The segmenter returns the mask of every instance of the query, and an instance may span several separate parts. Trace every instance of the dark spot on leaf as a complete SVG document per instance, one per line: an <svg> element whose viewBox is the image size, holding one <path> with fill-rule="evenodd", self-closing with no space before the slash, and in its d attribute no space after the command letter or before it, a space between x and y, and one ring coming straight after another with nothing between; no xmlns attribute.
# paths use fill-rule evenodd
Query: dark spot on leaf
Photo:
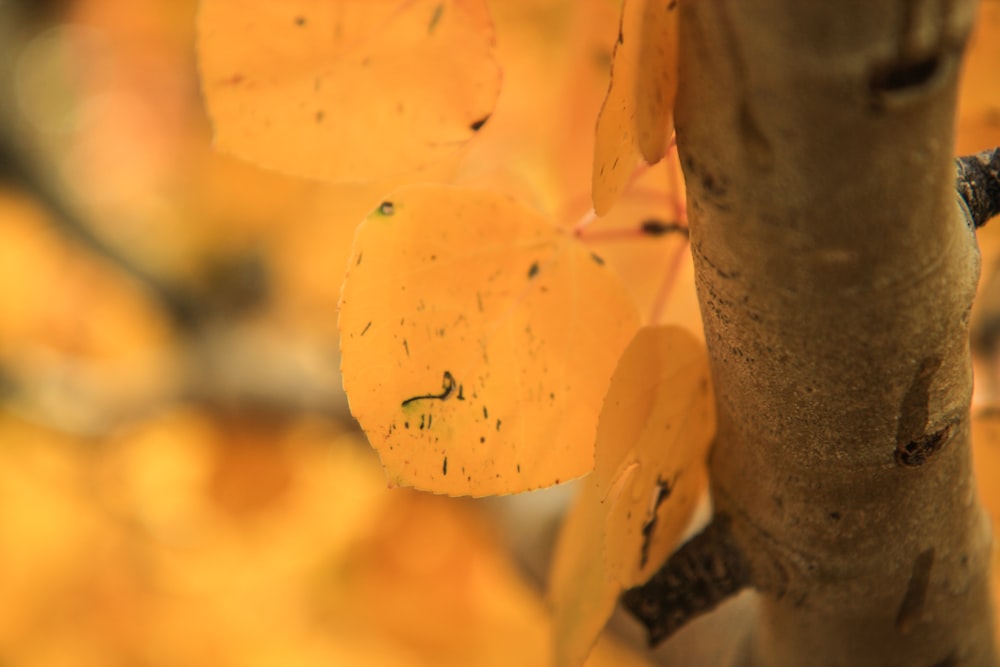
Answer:
<svg viewBox="0 0 1000 667"><path fill-rule="evenodd" d="M364 336L365 334L369 329L373 322L369 321L361 332L359 336Z"/></svg>
<svg viewBox="0 0 1000 667"><path fill-rule="evenodd" d="M296 26L301 27L305 26L307 22L306 16L295 16L294 22Z"/></svg>
<svg viewBox="0 0 1000 667"><path fill-rule="evenodd" d="M394 214L394 204L390 201L383 201L379 206L378 213L384 216L390 216Z"/></svg>
<svg viewBox="0 0 1000 667"><path fill-rule="evenodd" d="M363 254L359 252L356 262L356 266L361 264Z"/></svg>
<svg viewBox="0 0 1000 667"><path fill-rule="evenodd" d="M323 110L318 110L315 115L315 119L317 123L322 123L325 117L325 114Z"/></svg>
<svg viewBox="0 0 1000 667"><path fill-rule="evenodd" d="M593 261L599 265L604 265L604 260L600 256L595 253L591 253L591 257Z"/></svg>
<svg viewBox="0 0 1000 667"><path fill-rule="evenodd" d="M841 515L839 512L835 511L834 512L830 512L829 515L830 519L835 520L833 521L838 521L841 519Z"/></svg>
<svg viewBox="0 0 1000 667"><path fill-rule="evenodd" d="M443 459L442 469L443 475L447 476L448 464L448 460L446 455Z"/></svg>
<svg viewBox="0 0 1000 667"><path fill-rule="evenodd" d="M516 467L517 472L519 473L521 472L521 468L520 464L517 464Z"/></svg>
<svg viewBox="0 0 1000 667"><path fill-rule="evenodd" d="M486 406L484 404L483 409L483 413L484 419L488 419L488 410Z"/></svg>
<svg viewBox="0 0 1000 667"><path fill-rule="evenodd" d="M409 423L410 422L406 421L404 423L404 428L409 429Z"/></svg>
<svg viewBox="0 0 1000 667"><path fill-rule="evenodd" d="M667 8L668 11L673 11L677 6L677 0L672 0L668 3Z"/></svg>
<svg viewBox="0 0 1000 667"><path fill-rule="evenodd" d="M592 49L592 58L595 65L600 69L605 71L610 68L612 61L612 53L606 49L598 47Z"/></svg>
<svg viewBox="0 0 1000 667"><path fill-rule="evenodd" d="M530 267L527 275L529 279L534 278L539 272L539 267L538 262L533 262Z"/></svg>
<svg viewBox="0 0 1000 667"><path fill-rule="evenodd" d="M643 540L640 553L640 568L647 565L652 537L658 520L658 511L662 503L669 497L672 490L670 482L664 480L658 475L656 485L656 495L653 503L652 514L643 524L642 529Z"/></svg>
<svg viewBox="0 0 1000 667"><path fill-rule="evenodd" d="M618 31L617 38L617 44L623 44L624 42L622 27L620 26Z"/></svg>
<svg viewBox="0 0 1000 667"><path fill-rule="evenodd" d="M441 18L444 10L444 5L442 2L435 6L435 7L429 23L428 30L429 34L433 33Z"/></svg>
<svg viewBox="0 0 1000 667"><path fill-rule="evenodd" d="M470 124L470 129L475 132L477 132L490 120L490 115L488 115Z"/></svg>
<svg viewBox="0 0 1000 667"><path fill-rule="evenodd" d="M479 440L481 444L484 443L485 443L485 437L483 436L481 436Z"/></svg>
<svg viewBox="0 0 1000 667"><path fill-rule="evenodd" d="M404 400L401 405L404 407L410 403L420 400L446 400L451 394L455 387L455 379L449 371L444 371L442 382L442 391L437 394L426 394L414 396ZM461 387L459 387L459 394L458 398L462 400L461 391Z"/></svg>

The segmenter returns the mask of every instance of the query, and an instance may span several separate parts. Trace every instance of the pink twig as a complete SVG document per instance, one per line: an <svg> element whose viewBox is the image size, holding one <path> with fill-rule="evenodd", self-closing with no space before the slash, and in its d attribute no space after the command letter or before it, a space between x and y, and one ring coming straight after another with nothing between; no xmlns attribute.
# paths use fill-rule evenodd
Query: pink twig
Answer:
<svg viewBox="0 0 1000 667"><path fill-rule="evenodd" d="M653 303L652 309L650 313L650 322L653 324L659 323L665 310L670 295L677 281L679 275L683 260L689 249L689 241L686 237L679 245L669 263L667 272L661 284Z"/></svg>

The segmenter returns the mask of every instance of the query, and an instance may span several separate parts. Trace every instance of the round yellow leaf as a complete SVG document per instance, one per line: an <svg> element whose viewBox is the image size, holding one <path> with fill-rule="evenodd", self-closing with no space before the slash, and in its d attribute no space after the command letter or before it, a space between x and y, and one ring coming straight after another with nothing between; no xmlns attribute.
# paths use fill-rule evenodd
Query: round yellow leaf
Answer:
<svg viewBox="0 0 1000 667"><path fill-rule="evenodd" d="M620 358L601 412L595 449L595 470L566 518L559 536L550 573L549 592L554 621L554 664L558 667L579 667L613 612L619 593L650 578L675 548L696 507L707 480L705 455L716 426L706 350L691 334L678 327L666 326L640 329Z"/></svg>
<svg viewBox="0 0 1000 667"><path fill-rule="evenodd" d="M342 182L365 182L414 171L456 153L488 120L499 92L499 70L493 55L493 27L483 0L288 0L203 0L198 20L198 48L205 101L214 124L216 147L267 167L302 176Z"/></svg>
<svg viewBox="0 0 1000 667"><path fill-rule="evenodd" d="M453 495L484 495L513 493L550 485L582 475L592 468L597 418L615 363L639 324L636 310L620 281L571 234L535 212L502 195L448 186L424 185L403 188L390 195L358 228L341 298L339 323L344 384L352 411L379 453L392 483Z"/></svg>
<svg viewBox="0 0 1000 667"><path fill-rule="evenodd" d="M625 589L648 581L675 548L694 511L707 482L705 458L715 430L715 411L706 349L691 334L678 327L642 328L626 349L613 376L598 425L594 479L605 506L605 560L610 573Z"/></svg>

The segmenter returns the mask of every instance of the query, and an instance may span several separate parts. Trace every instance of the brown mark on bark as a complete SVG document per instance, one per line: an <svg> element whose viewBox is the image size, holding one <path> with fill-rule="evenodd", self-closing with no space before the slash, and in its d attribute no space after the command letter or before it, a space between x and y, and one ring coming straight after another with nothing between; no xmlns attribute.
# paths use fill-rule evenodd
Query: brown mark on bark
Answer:
<svg viewBox="0 0 1000 667"><path fill-rule="evenodd" d="M896 620L896 627L899 632L905 634L911 631L914 625L919 622L922 616L935 555L935 550L931 548L920 553L915 559L906 592L900 606Z"/></svg>
<svg viewBox="0 0 1000 667"><path fill-rule="evenodd" d="M924 433L928 424L930 393L930 386L934 376L941 365L942 359L938 357L928 357L923 360L909 388L904 396L898 419L897 444L894 456L899 466L916 467L921 465L940 448L946 439L950 426L929 434Z"/></svg>

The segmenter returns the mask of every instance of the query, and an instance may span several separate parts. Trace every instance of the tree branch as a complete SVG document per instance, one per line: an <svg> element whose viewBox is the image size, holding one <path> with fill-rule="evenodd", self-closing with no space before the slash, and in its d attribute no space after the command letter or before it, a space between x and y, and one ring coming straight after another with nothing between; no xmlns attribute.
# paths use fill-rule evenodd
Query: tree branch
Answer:
<svg viewBox="0 0 1000 667"><path fill-rule="evenodd" d="M650 647L657 645L694 618L712 609L751 583L749 567L730 531L730 520L726 515L717 514L702 532L681 546L646 584L629 590L623 596L623 603L647 628Z"/></svg>
<svg viewBox="0 0 1000 667"><path fill-rule="evenodd" d="M956 160L957 172L956 186L966 209L970 221L974 227L978 228L1000 213L1000 147L972 155L960 157Z"/></svg>

